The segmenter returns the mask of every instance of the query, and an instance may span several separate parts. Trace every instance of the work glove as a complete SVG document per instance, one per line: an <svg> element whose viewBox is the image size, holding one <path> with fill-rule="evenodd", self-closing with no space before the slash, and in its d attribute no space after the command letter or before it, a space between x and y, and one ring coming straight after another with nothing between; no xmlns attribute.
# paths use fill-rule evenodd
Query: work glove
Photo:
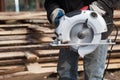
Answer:
<svg viewBox="0 0 120 80"><path fill-rule="evenodd" d="M53 24L54 24L56 28L59 24L59 21L61 17L65 14L64 10L60 8L56 8L55 11L54 9L50 16L52 23Z"/></svg>
<svg viewBox="0 0 120 80"><path fill-rule="evenodd" d="M89 6L89 9L95 11L101 15L102 15L102 16L106 14L106 13L105 9L101 6L101 4L96 1L92 2Z"/></svg>

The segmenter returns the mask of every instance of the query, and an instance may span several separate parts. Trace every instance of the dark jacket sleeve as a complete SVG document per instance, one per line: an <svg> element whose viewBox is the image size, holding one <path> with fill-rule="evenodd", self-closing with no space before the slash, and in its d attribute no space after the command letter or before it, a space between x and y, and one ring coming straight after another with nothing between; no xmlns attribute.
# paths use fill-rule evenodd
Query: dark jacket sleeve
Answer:
<svg viewBox="0 0 120 80"><path fill-rule="evenodd" d="M101 0L102 2L110 8L114 8L114 7L118 1L119 0Z"/></svg>
<svg viewBox="0 0 120 80"><path fill-rule="evenodd" d="M54 9L59 7L57 0L45 0L44 6L47 12L47 17L50 22L51 22L50 15Z"/></svg>
<svg viewBox="0 0 120 80"><path fill-rule="evenodd" d="M103 32L102 39L104 39L108 38L108 37L111 33L113 30L113 26L114 28L113 23L113 13L114 7L116 4L118 0L97 0L98 2L99 3L100 3L105 10L106 12L106 14L107 15L103 16L107 24L108 31L104 33Z"/></svg>

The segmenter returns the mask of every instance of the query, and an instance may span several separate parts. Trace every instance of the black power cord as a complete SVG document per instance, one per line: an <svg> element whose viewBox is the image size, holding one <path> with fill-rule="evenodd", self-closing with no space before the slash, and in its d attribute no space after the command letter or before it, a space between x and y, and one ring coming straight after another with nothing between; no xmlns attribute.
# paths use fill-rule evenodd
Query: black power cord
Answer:
<svg viewBox="0 0 120 80"><path fill-rule="evenodd" d="M110 61L112 50L114 45L111 45L110 51L108 51L108 55L109 53L108 57L108 61L104 72L102 80L104 80L105 75L107 70L110 63ZM114 27L116 30L115 38L114 38L113 42L117 42L116 41L118 34L118 29L116 25L114 25Z"/></svg>

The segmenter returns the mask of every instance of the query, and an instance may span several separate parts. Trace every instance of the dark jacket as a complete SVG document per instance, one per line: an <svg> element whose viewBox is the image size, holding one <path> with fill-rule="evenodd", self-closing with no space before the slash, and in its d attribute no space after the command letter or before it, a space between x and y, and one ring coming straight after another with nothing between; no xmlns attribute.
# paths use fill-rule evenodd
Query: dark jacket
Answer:
<svg viewBox="0 0 120 80"><path fill-rule="evenodd" d="M103 34L105 35L102 37L104 39L108 37L108 36L111 32L113 28L113 18L112 20L113 16L113 8L115 4L117 1L118 0L45 0L45 4L44 5L47 12L47 16L49 21L51 22L50 15L55 8L62 8L65 12L66 13L76 10L78 10L83 7L86 6L90 5L92 2L96 1L102 5L106 11L108 13L104 16L103 16L108 25L108 32Z"/></svg>

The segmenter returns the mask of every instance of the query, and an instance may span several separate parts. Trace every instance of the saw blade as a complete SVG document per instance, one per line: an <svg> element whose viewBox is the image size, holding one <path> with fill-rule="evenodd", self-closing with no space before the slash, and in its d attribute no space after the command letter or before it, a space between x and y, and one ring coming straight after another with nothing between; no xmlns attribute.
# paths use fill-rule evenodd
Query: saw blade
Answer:
<svg viewBox="0 0 120 80"><path fill-rule="evenodd" d="M93 30L89 27L88 28L88 24L86 27L84 23L77 23L79 24L75 24L72 28L70 32L70 39L71 39L70 43L74 43L78 44L83 43L91 43L92 39L93 41L94 34ZM88 45L73 45L72 48L76 50L78 50L79 47L84 47Z"/></svg>

